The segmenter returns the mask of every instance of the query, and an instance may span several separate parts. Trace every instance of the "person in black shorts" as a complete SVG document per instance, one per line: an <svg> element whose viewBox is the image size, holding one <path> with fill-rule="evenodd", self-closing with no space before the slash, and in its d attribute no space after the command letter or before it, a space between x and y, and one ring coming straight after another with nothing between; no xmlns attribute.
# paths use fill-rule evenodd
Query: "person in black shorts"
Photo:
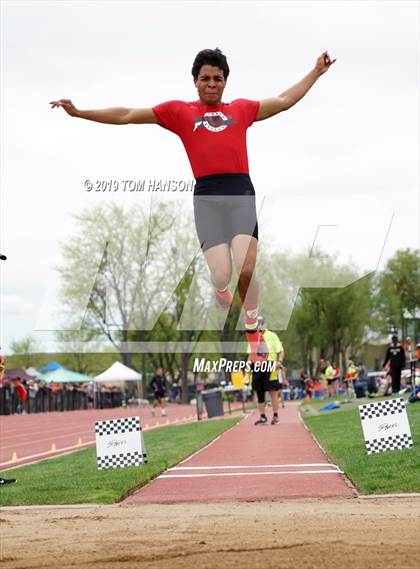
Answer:
<svg viewBox="0 0 420 569"><path fill-rule="evenodd" d="M152 416L156 415L155 409L160 406L161 408L161 416L166 416L165 406L166 384L166 379L164 375L163 368L159 367L155 369L155 374L152 379L150 386L153 392L153 396L154 398L152 404L153 407L152 412Z"/></svg>
<svg viewBox="0 0 420 569"><path fill-rule="evenodd" d="M392 337L392 342L388 348L386 354L385 359L383 363L383 368L384 370L388 362L390 362L390 370L392 378L392 392L394 395L399 393L401 386L401 373L405 366L406 362L405 350L401 344L398 340L398 336L394 335Z"/></svg>
<svg viewBox="0 0 420 569"><path fill-rule="evenodd" d="M281 383L279 380L279 375L282 371L283 365L284 351L283 344L275 333L267 329L265 319L262 315L258 317L259 328L268 347L268 359L273 368L272 370L262 369L257 369L260 367L258 362L253 364L252 383L252 390L257 394L258 408L260 415L259 419L253 424L258 425L262 425L268 422L265 412L265 393L269 391L273 413L271 424L276 425L279 421L278 413L279 405L278 393L281 388ZM250 346L247 351L250 352Z"/></svg>
<svg viewBox="0 0 420 569"><path fill-rule="evenodd" d="M196 56L191 70L198 97L196 101L173 100L164 102L149 108L127 108L119 107L97 110L78 110L68 98L50 102L52 108L61 107L71 116L109 124L157 124L179 136L184 145L197 183L194 192L194 208L197 232L209 270L215 296L220 306L229 307L234 299L229 287L233 263L238 273L238 291L242 303L246 336L251 349L251 361L265 361L267 357L267 347L258 329L259 285L255 272L258 240L258 230L255 206L255 194L249 174L246 140L247 129L255 122L267 119L294 106L329 68L336 61L331 59L326 51L320 55L311 71L300 81L279 95L259 101L238 98L228 103L223 102L222 98L230 70L225 55L218 48L201 50Z"/></svg>

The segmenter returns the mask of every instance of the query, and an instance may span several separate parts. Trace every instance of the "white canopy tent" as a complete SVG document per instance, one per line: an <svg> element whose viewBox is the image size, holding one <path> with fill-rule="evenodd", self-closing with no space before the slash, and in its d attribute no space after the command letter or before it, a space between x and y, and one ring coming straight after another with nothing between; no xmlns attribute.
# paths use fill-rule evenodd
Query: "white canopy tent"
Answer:
<svg viewBox="0 0 420 569"><path fill-rule="evenodd" d="M109 367L109 368L99 375L94 377L94 382L113 382L118 385L119 383L127 381L142 381L142 374L126 366L120 362L116 362Z"/></svg>
<svg viewBox="0 0 420 569"><path fill-rule="evenodd" d="M96 393L96 387L100 384L104 384L109 387L120 387L123 391L127 382L136 381L137 385L138 393L140 393L140 382L143 379L141 374L119 362L115 362L106 370L102 373L94 377L95 393ZM96 394L95 395L95 407L96 405Z"/></svg>

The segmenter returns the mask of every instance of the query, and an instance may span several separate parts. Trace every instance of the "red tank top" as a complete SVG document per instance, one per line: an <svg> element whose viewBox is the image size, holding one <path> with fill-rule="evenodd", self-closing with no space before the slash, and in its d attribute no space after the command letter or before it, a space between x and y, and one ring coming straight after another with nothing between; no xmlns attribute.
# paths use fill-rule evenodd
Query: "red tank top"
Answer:
<svg viewBox="0 0 420 569"><path fill-rule="evenodd" d="M246 143L246 132L249 126L255 121L259 108L260 102L244 99L238 99L228 103L221 103L217 105L207 106L199 102L187 102L175 100L162 103L152 108L158 120L159 125L178 135L184 144L195 178L213 174L236 173L249 173Z"/></svg>

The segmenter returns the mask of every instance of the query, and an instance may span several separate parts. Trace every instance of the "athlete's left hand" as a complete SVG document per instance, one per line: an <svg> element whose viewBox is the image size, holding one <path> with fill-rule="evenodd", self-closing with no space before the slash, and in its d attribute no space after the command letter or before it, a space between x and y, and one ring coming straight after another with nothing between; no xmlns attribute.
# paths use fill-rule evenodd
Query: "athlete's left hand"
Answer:
<svg viewBox="0 0 420 569"><path fill-rule="evenodd" d="M321 74L325 73L329 68L336 60L337 59L331 59L327 51L325 51L317 59L315 67L317 71Z"/></svg>

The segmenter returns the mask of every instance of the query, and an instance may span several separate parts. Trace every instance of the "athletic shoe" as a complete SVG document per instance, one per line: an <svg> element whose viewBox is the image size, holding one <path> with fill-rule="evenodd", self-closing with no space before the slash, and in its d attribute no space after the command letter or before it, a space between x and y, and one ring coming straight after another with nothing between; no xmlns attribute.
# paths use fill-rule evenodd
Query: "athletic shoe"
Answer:
<svg viewBox="0 0 420 569"><path fill-rule="evenodd" d="M275 416L274 415L271 421L271 425L279 424L279 418Z"/></svg>
<svg viewBox="0 0 420 569"><path fill-rule="evenodd" d="M156 416L156 412L153 410L152 409L151 416L154 417Z"/></svg>
<svg viewBox="0 0 420 569"><path fill-rule="evenodd" d="M255 425L259 425L266 424L268 421L267 417L261 417L253 424Z"/></svg>
<svg viewBox="0 0 420 569"><path fill-rule="evenodd" d="M263 336L263 334L258 330L253 331L246 331L247 340L251 348L251 351L250 355L253 362L260 362L267 361L268 357L268 348Z"/></svg>
<svg viewBox="0 0 420 569"><path fill-rule="evenodd" d="M228 309L231 305L233 301L233 296L230 290L227 288L223 291L216 288L214 288L214 295L216 300L220 307L224 309Z"/></svg>
<svg viewBox="0 0 420 569"><path fill-rule="evenodd" d="M8 479L0 478L0 485L13 484L17 482L17 480L15 479Z"/></svg>
<svg viewBox="0 0 420 569"><path fill-rule="evenodd" d="M167 415L165 411L162 411L161 414L162 417L166 417Z"/></svg>

